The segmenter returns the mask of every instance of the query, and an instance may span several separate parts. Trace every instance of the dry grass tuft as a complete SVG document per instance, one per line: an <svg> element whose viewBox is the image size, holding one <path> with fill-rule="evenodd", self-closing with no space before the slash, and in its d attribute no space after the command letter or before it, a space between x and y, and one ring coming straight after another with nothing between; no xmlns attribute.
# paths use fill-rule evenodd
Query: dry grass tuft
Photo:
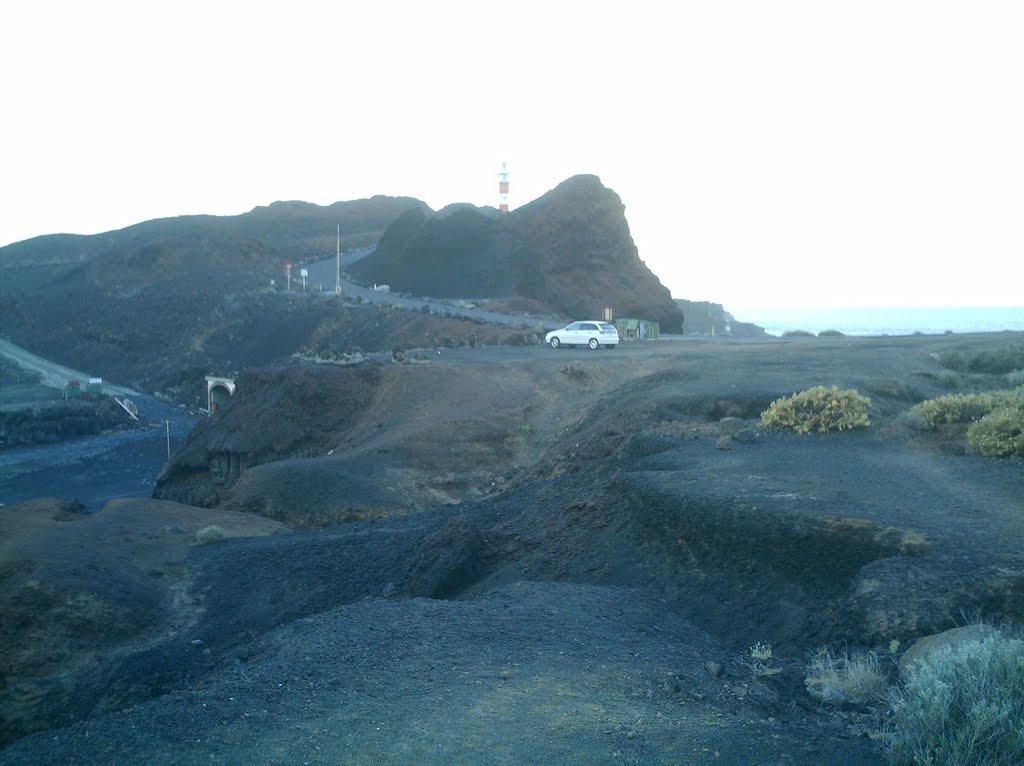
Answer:
<svg viewBox="0 0 1024 766"><path fill-rule="evenodd" d="M805 682L808 692L814 697L826 703L835 705L848 704L862 705L880 700L888 686L888 676L883 670L877 656L873 653L852 657L847 654L836 656L829 650L823 650L815 656L808 667Z"/></svg>

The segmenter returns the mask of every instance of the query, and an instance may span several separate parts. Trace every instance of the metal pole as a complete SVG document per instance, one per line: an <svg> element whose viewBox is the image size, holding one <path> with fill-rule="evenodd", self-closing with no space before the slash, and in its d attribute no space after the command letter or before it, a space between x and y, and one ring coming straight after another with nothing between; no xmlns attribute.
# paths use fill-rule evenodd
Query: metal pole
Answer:
<svg viewBox="0 0 1024 766"><path fill-rule="evenodd" d="M336 294L341 294L340 265L340 223L337 227L337 233L336 278Z"/></svg>

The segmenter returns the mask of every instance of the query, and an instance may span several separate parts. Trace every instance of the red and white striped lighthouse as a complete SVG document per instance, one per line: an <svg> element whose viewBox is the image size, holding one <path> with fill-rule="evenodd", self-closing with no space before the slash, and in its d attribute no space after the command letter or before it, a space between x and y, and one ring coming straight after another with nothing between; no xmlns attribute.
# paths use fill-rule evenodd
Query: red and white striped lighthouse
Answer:
<svg viewBox="0 0 1024 766"><path fill-rule="evenodd" d="M503 162L499 174L499 212L504 213L509 213L508 199L509 187L507 164Z"/></svg>

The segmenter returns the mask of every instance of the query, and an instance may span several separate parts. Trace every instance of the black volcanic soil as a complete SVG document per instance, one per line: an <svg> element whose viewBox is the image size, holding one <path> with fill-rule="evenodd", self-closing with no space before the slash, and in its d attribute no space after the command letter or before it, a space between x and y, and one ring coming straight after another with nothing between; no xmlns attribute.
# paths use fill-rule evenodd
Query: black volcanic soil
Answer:
<svg viewBox="0 0 1024 766"><path fill-rule="evenodd" d="M414 364L304 365L253 371L236 400L195 430L157 485L161 501L131 501L86 517L56 500L4 508L5 540L39 540L3 547L5 642L5 690L0 702L7 742L0 763L574 763L881 764L881 708L833 709L810 698L802 682L810 653L821 647L876 650L895 674L896 648L971 618L1024 621L1024 476L1019 460L981 459L954 433L937 442L909 429L901 415L918 400L948 392L934 353L1019 345L1019 334L891 338L707 339L628 345L607 353L534 347L442 350ZM851 433L805 436L761 431L757 416L774 399L815 384L853 386L872 398L871 428ZM757 672L748 650L757 641L773 645L772 673ZM994 387L1001 379L971 375L963 386ZM199 538L208 524L222 528L226 540ZM60 557L44 546L59 527Z"/></svg>

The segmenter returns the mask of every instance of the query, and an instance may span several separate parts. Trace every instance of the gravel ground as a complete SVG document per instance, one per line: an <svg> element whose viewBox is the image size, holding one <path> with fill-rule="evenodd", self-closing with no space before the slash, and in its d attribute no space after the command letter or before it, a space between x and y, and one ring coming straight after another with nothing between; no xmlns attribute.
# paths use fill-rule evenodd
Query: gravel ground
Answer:
<svg viewBox="0 0 1024 766"><path fill-rule="evenodd" d="M773 693L741 667L733 669L713 641L690 624L667 612L658 598L634 589L551 583L515 583L473 601L379 598L348 605L291 624L268 636L261 654L204 680L187 691L173 693L121 713L23 739L0 754L2 764L236 764L597 764L827 764L840 747L844 764L879 764L873 743L863 737L837 742L835 728L817 725L810 714L785 726L757 707Z"/></svg>

